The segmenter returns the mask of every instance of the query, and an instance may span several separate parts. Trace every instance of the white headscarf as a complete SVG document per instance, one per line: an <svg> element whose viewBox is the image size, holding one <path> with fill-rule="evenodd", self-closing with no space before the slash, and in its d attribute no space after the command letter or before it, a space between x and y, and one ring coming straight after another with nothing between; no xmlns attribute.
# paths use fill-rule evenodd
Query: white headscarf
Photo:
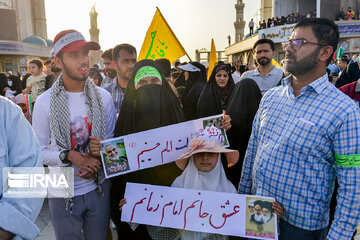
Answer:
<svg viewBox="0 0 360 240"><path fill-rule="evenodd" d="M227 179L223 166L221 162L221 155L219 154L218 160L216 166L212 171L208 172L201 172L195 167L193 156L189 158L188 164L182 174L178 177L175 180L170 187L186 188L191 189L211 191L222 192L235 193L237 192L233 184ZM181 239L188 240L197 240L202 239L210 233L205 233L189 231L183 230Z"/></svg>

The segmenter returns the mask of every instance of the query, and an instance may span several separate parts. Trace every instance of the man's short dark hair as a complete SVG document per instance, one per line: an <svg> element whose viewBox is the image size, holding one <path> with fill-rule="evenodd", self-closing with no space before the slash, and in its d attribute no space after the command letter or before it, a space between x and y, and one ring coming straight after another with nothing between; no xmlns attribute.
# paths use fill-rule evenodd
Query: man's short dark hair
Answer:
<svg viewBox="0 0 360 240"><path fill-rule="evenodd" d="M255 50L257 46L257 45L262 44L269 44L273 52L274 50L275 52L275 46L274 42L270 39L269 39L263 38L265 39L260 39L256 41L252 49L254 52Z"/></svg>
<svg viewBox="0 0 360 240"><path fill-rule="evenodd" d="M180 65L181 65L181 63L177 61L176 63L175 61L175 65L174 63L175 67L176 67Z"/></svg>
<svg viewBox="0 0 360 240"><path fill-rule="evenodd" d="M295 25L294 30L297 28L310 26L311 27L313 32L319 43L333 47L333 54L336 50L339 42L339 31L338 27L333 20L331 20L324 18L305 18L300 21ZM332 53L331 55L327 61L327 64L329 64L332 58Z"/></svg>
<svg viewBox="0 0 360 240"><path fill-rule="evenodd" d="M348 64L350 60L349 60L347 56L342 56L338 59L341 60L343 62L347 63Z"/></svg>
<svg viewBox="0 0 360 240"><path fill-rule="evenodd" d="M118 60L119 56L119 52L122 50L124 50L131 54L134 54L135 52L135 56L137 54L136 49L135 47L129 44L120 44L116 46L115 46L112 52L112 60L116 62Z"/></svg>
<svg viewBox="0 0 360 240"><path fill-rule="evenodd" d="M101 58L106 59L104 58L112 60L113 56L112 58L112 53L113 49L111 48L103 52L103 55L102 53Z"/></svg>
<svg viewBox="0 0 360 240"><path fill-rule="evenodd" d="M48 60L44 61L44 65L52 64L51 63L51 59L46 59Z"/></svg>

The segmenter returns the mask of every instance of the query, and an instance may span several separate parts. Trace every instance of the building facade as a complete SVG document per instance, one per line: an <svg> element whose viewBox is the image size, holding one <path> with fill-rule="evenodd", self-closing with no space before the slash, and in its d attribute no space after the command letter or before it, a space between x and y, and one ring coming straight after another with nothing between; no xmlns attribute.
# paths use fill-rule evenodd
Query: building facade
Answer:
<svg viewBox="0 0 360 240"><path fill-rule="evenodd" d="M360 5L360 0L296 0L292 1L282 0L261 0L261 10L260 8L261 21L272 17L283 16L296 12L302 13L317 10L317 16L334 19L338 13L341 7L352 7L352 9L357 10ZM279 62L284 59L285 54L282 48L282 42L286 41L290 37L295 24L289 24L255 31L255 34L250 37L247 35L244 39L225 48L225 54L228 58L228 62L233 62L239 58L244 64L250 63L254 63L252 48L256 41L261 38L267 38L272 39L275 43L276 49L274 58ZM340 40L339 47L341 46L344 50L344 55L351 57L354 55L359 55L360 49L360 21L337 21L340 33Z"/></svg>
<svg viewBox="0 0 360 240"><path fill-rule="evenodd" d="M209 62L210 58L210 53L212 52L204 48L203 49L197 50L195 50L195 61L198 62ZM222 61L226 63L228 62L228 58L225 55L225 51L216 51L217 59L217 61Z"/></svg>
<svg viewBox="0 0 360 240"><path fill-rule="evenodd" d="M50 57L50 52L52 48L53 42L47 38L47 33L45 9L45 4L44 0L0 0L0 72L10 72L24 74L27 68L27 62L33 58L40 58L44 60Z"/></svg>

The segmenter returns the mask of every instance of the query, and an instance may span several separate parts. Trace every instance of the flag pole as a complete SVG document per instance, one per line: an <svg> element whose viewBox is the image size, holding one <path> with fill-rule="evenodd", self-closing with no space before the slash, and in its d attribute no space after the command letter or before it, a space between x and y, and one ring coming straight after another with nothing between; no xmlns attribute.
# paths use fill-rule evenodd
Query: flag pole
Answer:
<svg viewBox="0 0 360 240"><path fill-rule="evenodd" d="M191 58L190 57L187 53L187 52L182 45L172 30L170 26L167 22L163 15L162 14L159 8L156 5L156 9L159 11L160 15L166 24L169 28L171 32L177 41L180 46L181 46L185 53L188 58L189 58L190 62L192 62Z"/></svg>
<svg viewBox="0 0 360 240"><path fill-rule="evenodd" d="M185 52L187 57L189 58L190 62L192 62L191 58L190 57L187 53L185 50Z"/></svg>

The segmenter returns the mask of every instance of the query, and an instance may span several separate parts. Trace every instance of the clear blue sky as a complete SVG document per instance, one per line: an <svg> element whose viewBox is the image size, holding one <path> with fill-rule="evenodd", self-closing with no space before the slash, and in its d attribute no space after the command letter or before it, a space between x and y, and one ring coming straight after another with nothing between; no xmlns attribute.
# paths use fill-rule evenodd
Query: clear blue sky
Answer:
<svg viewBox="0 0 360 240"><path fill-rule="evenodd" d="M90 18L89 13L94 2L98 13L98 27L100 30L99 38L102 51L121 43L129 43L135 46L139 52L147 30L158 6L170 26L192 59L195 58L195 49L206 48L210 50L211 38L214 38L215 43L217 50L223 50L228 44L227 36L230 34L233 42L235 33L234 29L235 11L234 6L237 0L127 0L63 0L59 1L51 0L45 0L45 6L46 12L48 36L52 40L59 31L67 29L75 29L79 31L84 35L86 39L89 39ZM245 4L245 20L249 21L260 7L260 0L244 0Z"/></svg>

